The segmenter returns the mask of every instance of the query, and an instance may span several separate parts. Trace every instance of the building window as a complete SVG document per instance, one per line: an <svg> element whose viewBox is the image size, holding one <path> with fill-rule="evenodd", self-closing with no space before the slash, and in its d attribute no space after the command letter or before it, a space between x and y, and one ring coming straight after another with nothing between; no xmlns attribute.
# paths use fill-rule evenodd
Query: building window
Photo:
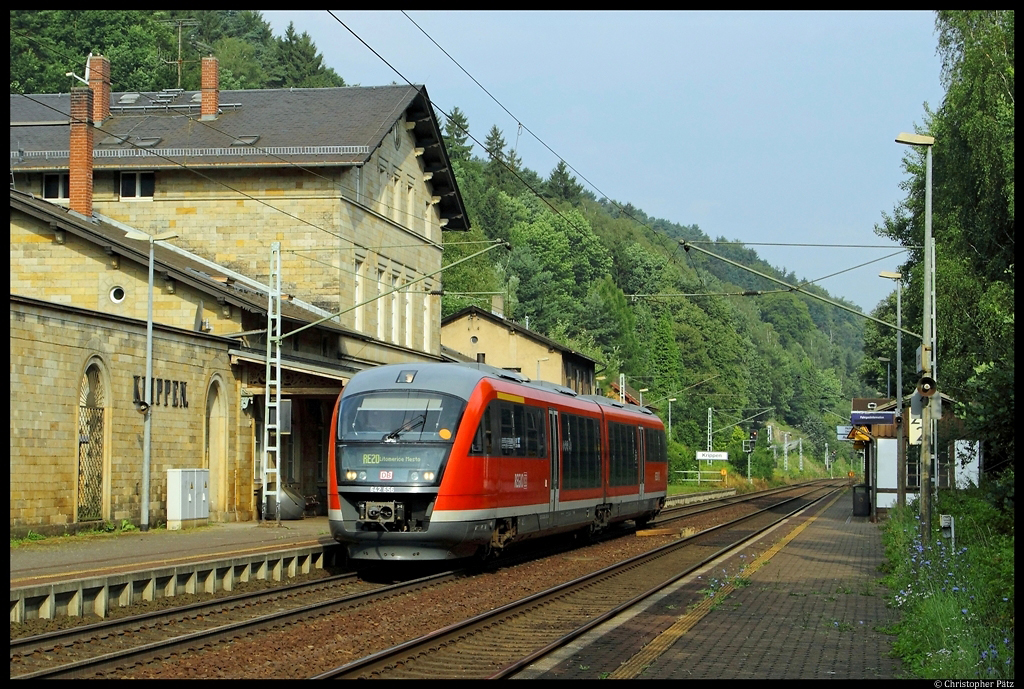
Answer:
<svg viewBox="0 0 1024 689"><path fill-rule="evenodd" d="M423 296L423 351L427 352L431 352L431 327L432 323L431 308L431 303L430 284L426 282L425 287L426 291Z"/></svg>
<svg viewBox="0 0 1024 689"><path fill-rule="evenodd" d="M399 277L392 274L391 279L390 305L391 307L391 341L396 344L400 344L400 325L399 302L399 294L397 291L399 287Z"/></svg>
<svg viewBox="0 0 1024 689"><path fill-rule="evenodd" d="M407 287L403 294L405 310L404 326L405 330L405 346L411 349L413 346L413 325L412 296Z"/></svg>
<svg viewBox="0 0 1024 689"><path fill-rule="evenodd" d="M69 199L69 174L44 174L43 179L43 197L47 199Z"/></svg>
<svg viewBox="0 0 1024 689"><path fill-rule="evenodd" d="M362 275L363 265L362 261L356 260L354 264L354 300L356 305L354 317L355 327L356 331L362 331L364 327L363 318L363 302L365 298L364 295Z"/></svg>
<svg viewBox="0 0 1024 689"><path fill-rule="evenodd" d="M377 338L383 341L384 335L385 307L383 296L384 288L385 270L377 268L377 275Z"/></svg>
<svg viewBox="0 0 1024 689"><path fill-rule="evenodd" d="M118 304L124 301L125 297L125 291L123 287L119 286L115 286L110 290L109 297L112 302Z"/></svg>
<svg viewBox="0 0 1024 689"><path fill-rule="evenodd" d="M151 172L122 172L121 176L120 195L122 199L127 198L153 198L155 189L155 173Z"/></svg>

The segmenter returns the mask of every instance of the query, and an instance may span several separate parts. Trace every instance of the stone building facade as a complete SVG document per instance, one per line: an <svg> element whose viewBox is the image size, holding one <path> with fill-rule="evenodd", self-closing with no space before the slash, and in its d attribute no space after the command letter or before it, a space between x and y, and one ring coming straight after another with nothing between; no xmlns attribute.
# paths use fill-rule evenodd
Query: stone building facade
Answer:
<svg viewBox="0 0 1024 689"><path fill-rule="evenodd" d="M12 296L10 316L11 372L10 446L12 461L10 501L11 525L39 531L70 529L81 523L139 521L143 419L134 404L145 369L145 323L36 299ZM252 519L251 477L252 417L228 401L238 395L238 384L221 338L165 326L156 326L154 348L160 352L160 363L153 373L160 384L153 408L151 470L152 523L165 520L166 469L196 466L211 469L208 498L215 519Z"/></svg>
<svg viewBox="0 0 1024 689"><path fill-rule="evenodd" d="M256 516L266 384L268 285L272 282L270 246L279 241L283 298L282 399L292 402L292 434L279 436L282 480L306 496L324 497L331 411L346 381L359 370L385 363L441 360L439 297L442 230L469 227L429 99L423 86L220 92L216 82L216 59L206 58L201 92L112 93L107 58L92 56L89 88L75 88L71 94L11 95L11 530L69 530L100 521L139 521L143 415L136 410L144 376L148 289L148 242L126 238L132 232L174 237L154 243L153 334L154 392L150 495L151 524L166 519L166 469L209 468L211 520L247 520Z"/></svg>
<svg viewBox="0 0 1024 689"><path fill-rule="evenodd" d="M595 394L595 361L579 352L575 351L500 315L472 305L443 319L441 336L446 345L475 361L520 372L530 377L567 386L580 394Z"/></svg>

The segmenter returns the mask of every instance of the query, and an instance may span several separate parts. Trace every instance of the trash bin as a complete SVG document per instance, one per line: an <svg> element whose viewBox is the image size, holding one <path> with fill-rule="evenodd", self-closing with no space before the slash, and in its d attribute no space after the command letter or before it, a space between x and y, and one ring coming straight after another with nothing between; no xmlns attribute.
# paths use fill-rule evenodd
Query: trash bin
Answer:
<svg viewBox="0 0 1024 689"><path fill-rule="evenodd" d="M853 516L870 516L870 493L868 484L859 484L853 486Z"/></svg>

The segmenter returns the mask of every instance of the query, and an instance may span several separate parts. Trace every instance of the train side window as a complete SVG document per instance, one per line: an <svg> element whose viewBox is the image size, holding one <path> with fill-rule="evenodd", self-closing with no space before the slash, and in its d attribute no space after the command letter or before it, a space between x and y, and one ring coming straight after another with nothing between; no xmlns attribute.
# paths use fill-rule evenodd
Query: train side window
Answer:
<svg viewBox="0 0 1024 689"><path fill-rule="evenodd" d="M546 456L545 450L546 446L545 439L545 425L544 410L532 407L526 407L526 455L529 457L541 458Z"/></svg>
<svg viewBox="0 0 1024 689"><path fill-rule="evenodd" d="M611 486L632 485L637 483L638 469L638 454L636 430L633 426L619 423L609 423L610 454L611 468L609 481Z"/></svg>
<svg viewBox="0 0 1024 689"><path fill-rule="evenodd" d="M599 487L602 482L602 468L600 431L598 423L595 419L581 419L587 430L586 462L588 467L586 487Z"/></svg>
<svg viewBox="0 0 1024 689"><path fill-rule="evenodd" d="M470 450L470 455L488 455L492 454L492 414L494 405L492 402L484 411L473 438Z"/></svg>
<svg viewBox="0 0 1024 689"><path fill-rule="evenodd" d="M526 449L524 441L524 434L526 430L525 413L525 405L502 403L498 406L499 414L500 444L500 454L504 456L515 456L519 457L526 456Z"/></svg>
<svg viewBox="0 0 1024 689"><path fill-rule="evenodd" d="M570 414L561 414L561 430L563 455L562 468L562 489L571 489L577 487L577 453L576 449L578 446L576 417Z"/></svg>

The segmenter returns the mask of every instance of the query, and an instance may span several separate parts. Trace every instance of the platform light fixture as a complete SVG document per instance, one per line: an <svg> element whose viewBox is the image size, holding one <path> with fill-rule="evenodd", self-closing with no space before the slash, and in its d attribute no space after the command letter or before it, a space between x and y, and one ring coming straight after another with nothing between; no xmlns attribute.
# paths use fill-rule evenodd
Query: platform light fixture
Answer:
<svg viewBox="0 0 1024 689"><path fill-rule="evenodd" d="M148 273L148 295L146 345L146 368L144 392L144 428L140 526L140 531L146 532L149 528L150 475L152 402L152 369L154 265L154 246L156 241L164 241L178 237L178 234L171 232L155 235L151 235L135 230L130 230L124 235L128 239L148 242L149 248Z"/></svg>
<svg viewBox="0 0 1024 689"><path fill-rule="evenodd" d="M933 381L937 380L935 345L935 250L932 234L932 148L935 142L935 137L902 132L894 140L900 144L926 147L925 218L924 237L924 295L923 306L922 361L923 375ZM920 508L922 542L929 543L931 536L931 513L932 509L931 486L932 442L933 438L931 401L926 401L922 410L922 422Z"/></svg>

